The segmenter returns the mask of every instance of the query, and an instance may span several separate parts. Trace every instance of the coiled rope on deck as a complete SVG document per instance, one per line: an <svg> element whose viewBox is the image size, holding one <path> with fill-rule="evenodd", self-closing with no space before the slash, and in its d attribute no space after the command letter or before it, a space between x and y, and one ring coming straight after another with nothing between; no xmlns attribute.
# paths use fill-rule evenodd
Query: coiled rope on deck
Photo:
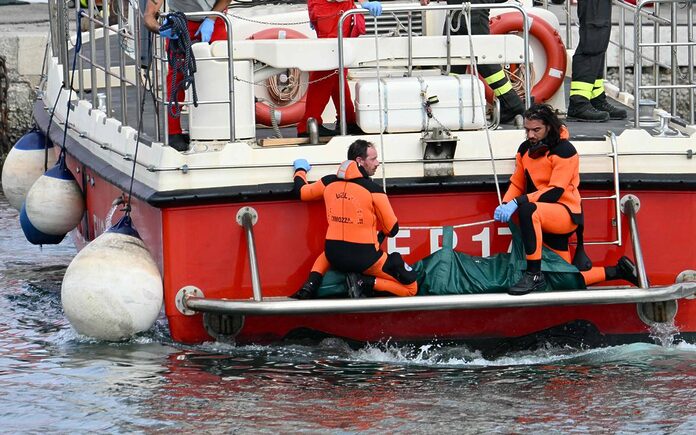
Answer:
<svg viewBox="0 0 696 435"><path fill-rule="evenodd" d="M187 25L187 20L185 16L182 12L174 12L167 15L167 18L161 29L163 30L171 29L176 38L170 38L167 47L167 55L170 71L173 71L168 99L170 103L168 109L171 116L177 118L181 116L181 108L177 98L178 91L184 91L190 87L192 91L193 106L198 107L198 102L194 75L197 70L195 58L192 53L190 36Z"/></svg>

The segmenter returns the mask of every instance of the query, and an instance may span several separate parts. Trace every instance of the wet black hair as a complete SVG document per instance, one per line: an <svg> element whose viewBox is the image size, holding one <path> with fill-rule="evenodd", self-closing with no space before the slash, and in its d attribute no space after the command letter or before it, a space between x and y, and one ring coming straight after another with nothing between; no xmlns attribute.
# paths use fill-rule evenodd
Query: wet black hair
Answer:
<svg viewBox="0 0 696 435"><path fill-rule="evenodd" d="M558 144L560 140L560 132L563 124L552 107L547 104L534 104L524 112L523 117L529 120L540 120L550 129L544 141L550 145L553 146Z"/></svg>
<svg viewBox="0 0 696 435"><path fill-rule="evenodd" d="M366 159L367 157L367 149L374 146L373 144L367 141L362 139L358 139L350 145L347 154L347 158L350 160L355 160L359 157Z"/></svg>

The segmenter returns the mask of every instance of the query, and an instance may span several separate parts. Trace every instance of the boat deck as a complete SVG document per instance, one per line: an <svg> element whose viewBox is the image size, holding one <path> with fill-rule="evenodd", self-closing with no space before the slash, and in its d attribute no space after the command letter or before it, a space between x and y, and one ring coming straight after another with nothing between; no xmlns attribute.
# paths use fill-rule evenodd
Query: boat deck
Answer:
<svg viewBox="0 0 696 435"><path fill-rule="evenodd" d="M569 128L572 140L594 140L603 138L609 130L619 136L624 130L634 127L631 119L624 120L610 120L606 122L581 122L570 120L565 121ZM156 109L160 106L155 101L153 93L147 91L144 100L142 131L141 140L145 143L160 142L164 140L161 136L164 129L164 124L162 119L157 120ZM140 110L136 86L126 86L125 102L126 124L138 130L137 114ZM111 116L122 122L122 107L124 103L116 79L112 78L112 86L110 94ZM110 37L111 67L118 70L119 64L118 54L122 48L121 40L117 37ZM277 136L272 128L258 125L256 139L263 139ZM103 65L105 57L104 42L102 38L95 40L97 62ZM97 88L97 94L102 98L102 105L108 100L107 91L102 78ZM281 135L285 138L296 138L295 127L280 128ZM84 43L81 51L83 56L89 58L92 44ZM148 88L162 87L161 76L158 72L155 83L148 84ZM186 132L188 123L185 112L181 117L182 127ZM612 103L625 108L631 118L632 109L612 99ZM570 80L567 76L564 83L567 102ZM92 100L90 89L86 89L82 94L84 99ZM508 130L515 129L515 125L500 125L497 129ZM126 67L134 68L133 59L127 58ZM334 129L334 123L327 123L323 125L330 129ZM645 130L650 131L654 126L640 126ZM77 83L78 78L76 76L73 82ZM75 92L79 90L75 85ZM89 84L89 79L84 81Z"/></svg>

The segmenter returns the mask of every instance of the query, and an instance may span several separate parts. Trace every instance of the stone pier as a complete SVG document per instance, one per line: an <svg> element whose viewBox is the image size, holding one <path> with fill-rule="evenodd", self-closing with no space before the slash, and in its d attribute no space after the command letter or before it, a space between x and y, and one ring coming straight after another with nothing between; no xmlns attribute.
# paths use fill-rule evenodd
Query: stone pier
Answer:
<svg viewBox="0 0 696 435"><path fill-rule="evenodd" d="M0 5L0 54L4 59L7 87L7 100L1 105L7 108L8 123L7 140L10 146L32 125L31 112L36 93L36 88L41 78L41 71L49 30L49 22L48 5L44 3ZM0 149L0 161L5 153L8 149ZM6 98L1 94L0 98Z"/></svg>

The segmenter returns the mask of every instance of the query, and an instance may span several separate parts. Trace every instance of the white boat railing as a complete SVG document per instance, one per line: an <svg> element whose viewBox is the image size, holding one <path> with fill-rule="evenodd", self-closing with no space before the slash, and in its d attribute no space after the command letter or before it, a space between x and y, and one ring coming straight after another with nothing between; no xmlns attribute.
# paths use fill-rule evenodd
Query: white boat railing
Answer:
<svg viewBox="0 0 696 435"><path fill-rule="evenodd" d="M618 147L616 135L614 132L609 131L607 134L612 149L611 153L606 154L606 156L612 159L612 177L614 194L608 196L588 197L584 197L582 201L593 200L614 200L614 206L616 225L616 237L614 240L606 241L588 241L583 243L586 245L613 245L622 246L622 221L620 216L621 210L621 201L619 176L620 172L619 167L619 162Z"/></svg>
<svg viewBox="0 0 696 435"><path fill-rule="evenodd" d="M689 0L678 0L638 1L636 5L622 0L612 0L612 4L618 9L618 38L612 38L609 43L618 48L618 92L629 92L626 81L626 66L633 64L635 71L642 72L638 65L652 66L648 85L640 85L640 90L651 91L655 103L659 103L659 91L670 91L669 114L677 114L677 101L676 90L681 89L694 89L696 85L694 78L694 48L696 44L694 37L693 2ZM573 23L570 1L566 1L562 7L565 15L565 44L568 49L574 48L573 39L573 28L577 23ZM687 80L679 80L679 65L676 47L687 46ZM678 12L681 8L686 16L686 41L678 42ZM644 35L641 28L643 21L651 23L653 31L653 43L642 43ZM639 111L641 93L634 87L633 92L635 113ZM634 44L629 44L626 40L627 22L633 26ZM660 49L670 49L670 61L666 63L660 59ZM664 69L669 70L670 76L670 85L660 85ZM692 125L696 122L696 113L692 108L685 119ZM662 42L661 28L669 28L669 42ZM689 109L694 107L695 94L692 90L689 94ZM663 18L662 13L664 7L668 7L669 18ZM648 55L640 48L652 48L652 55ZM640 115L635 116L636 127L640 126ZM608 62L605 61L604 77L607 77ZM548 10L548 0L543 0L542 6ZM632 14L633 20L627 19L627 14ZM647 9L653 7L652 11ZM640 45L637 49L636 43Z"/></svg>
<svg viewBox="0 0 696 435"><path fill-rule="evenodd" d="M524 65L526 71L530 71L529 33L530 21L527 13L521 5L515 4L476 4L464 3L455 5L449 5L431 4L427 6L427 11L461 11L466 14L469 10L486 9L514 9L520 12L523 17ZM347 135L347 128L345 106L345 90L346 74L344 68L344 42L345 36L343 32L345 21L355 15L368 15L368 10L356 8L344 12L339 20L338 27L338 58L340 123L341 135ZM422 12L426 9L421 6L383 6L382 14L401 12ZM526 73L524 77L525 99L525 106L529 107L531 103L529 90L531 89L530 76ZM409 31L408 38L409 56L408 54L408 73L412 71L412 33ZM448 41L450 26L446 25ZM448 69L450 64L450 58L448 55L447 62ZM475 57L475 53L470 53L472 61ZM376 44L379 44L379 38L377 38ZM371 17L376 21L378 17Z"/></svg>
<svg viewBox="0 0 696 435"><path fill-rule="evenodd" d="M645 118L641 121L641 98L648 92L657 102L660 92L670 92L669 120L677 111L677 90L689 90L689 107L693 108L695 102L694 57L693 2L686 0L657 0L653 2L641 2L636 6L617 0L612 3L620 8L619 15L618 41L609 42L619 47L619 91L626 92L625 71L627 57L633 55L634 73L633 100L634 124L636 128L647 124ZM90 99L92 107L103 109L110 117L114 112L113 91L117 86L121 102L116 110L123 125L139 125L140 110L129 113L127 87L134 87L137 101L141 101L145 92L142 72L138 66L145 47L141 46L143 37L150 34L142 25L142 12L138 2L130 2L131 12L129 17L119 1L114 9L104 7L101 16L95 14L96 0L88 0L88 8L80 10L80 16L88 28L82 29L88 37L89 54L79 53L74 73L78 75L76 90L80 99ZM51 46L61 65L63 74L63 89L69 89L71 80L71 61L70 50L77 48L71 42L69 13L66 0L49 0L48 5L51 18ZM507 8L519 11L525 19L526 26L523 30L525 66L529 64L529 22L527 12L518 4L500 4L470 5L466 3L462 5L396 6L385 5L384 14L405 13L408 21L408 39L410 48L412 43L411 14L429 11L449 11ZM161 40L156 55L159 61L153 63L152 88L156 91L159 110L155 112L155 140L168 142L167 135L161 133L167 129L166 111L171 103L165 95L164 44ZM235 141L235 107L234 64L229 62L227 79L229 95L218 101L202 101L201 104L225 103L229 105L230 140ZM186 14L190 16L217 16L227 23L228 60L232 59L233 37L231 30L231 19L228 15L211 11ZM688 56L688 73L682 78L678 70L677 47L686 47ZM687 39L680 41L677 36L678 12L681 7L686 15ZM626 45L626 14L633 12L634 49ZM653 42L643 42L642 26L644 21L651 22L654 30ZM646 62L653 65L650 84L641 84L642 68ZM117 65L111 65L113 55L110 45L115 37L121 45ZM571 45L571 31L570 9L566 4L566 44ZM345 120L345 103L344 86L339 88L341 120ZM343 66L343 28L339 25L339 66ZM670 84L661 85L661 68L670 68ZM353 15L368 13L363 9L354 9L342 14L341 23ZM671 49L670 63L660 61L660 49ZM660 29L670 28L670 41L661 41ZM696 112L690 108L686 121L692 124L696 123ZM670 19L660 17L660 9L669 6ZM409 50L407 74L413 71L413 59ZM342 83L346 80L343 68L339 67L339 76ZM531 89L530 77L525 76L525 89ZM115 12L117 26L108 26ZM646 56L644 51L653 49L653 57ZM655 5L653 12L647 11L648 3ZM341 128L347 129L346 123L342 121ZM525 103L529 104L528 91ZM130 58L136 60L133 66Z"/></svg>
<svg viewBox="0 0 696 435"><path fill-rule="evenodd" d="M658 101L659 90L670 89L670 113L676 114L676 89L689 89L690 97L689 111L690 111L689 121L693 125L695 116L693 111L694 97L694 90L696 86L694 82L693 59L693 49L696 45L696 41L693 40L692 1L680 0L651 0L651 2L643 1L636 6L637 12L634 17L634 128L640 128L640 112L641 90L654 90L656 99ZM661 3L668 3L670 7L670 23L671 37L669 42L660 42L659 29L659 23L655 22L655 43L642 42L642 20L640 12L650 3L654 3L659 11ZM654 73L655 83L651 85L643 85L641 81L642 73L642 50L653 46L655 51ZM659 69L657 63L659 59L659 51L660 47L671 47L670 63L671 77L669 85L659 84ZM683 46L688 47L689 75L689 81L685 84L678 84L678 64L676 47ZM678 3L684 4L688 12L688 26L689 36L688 41L679 41L677 35L677 10L675 6Z"/></svg>
<svg viewBox="0 0 696 435"><path fill-rule="evenodd" d="M76 27L80 34L71 37L70 22L66 0L49 0L48 5L51 22L51 43L52 53L58 60L63 73L62 88L66 90L74 88L79 99L84 100L89 90L92 107L102 110L110 116L113 112L113 91L112 78L119 82L120 102L120 120L123 125L128 125L130 115L127 109L127 86L134 86L137 97L140 102L144 91L137 69L129 64L127 45L133 44L133 59L140 59L141 45L134 42L140 39L141 19L137 2L129 4L133 9L133 28L132 32L127 29L128 17L118 1L113 5L119 5L116 11L116 28L109 26L111 10L109 7L103 8L101 17L95 14L96 8L95 0L89 0L86 10L79 5ZM111 65L112 60L110 47L112 36L118 37L121 48L118 56L118 66L115 70ZM82 38L87 35L90 55L85 55L82 51ZM78 50L73 66L70 50ZM136 110L134 120L136 126L140 121L140 113ZM97 59L97 51L103 51L103 62ZM72 83L74 73L77 73L77 84ZM101 48L97 44L100 36L102 40ZM87 29L82 28L82 22L87 23ZM104 88L104 93L97 92L99 88ZM88 70L89 78L84 77Z"/></svg>
<svg viewBox="0 0 696 435"><path fill-rule="evenodd" d="M229 107L229 115L230 141L236 140L235 131L235 109L234 86L235 75L234 74L232 22L230 17L226 14L214 11L207 11L205 12L197 12L185 13L186 17L196 18L211 17L221 18L225 23L226 28L227 44L228 82L228 95L227 99L223 99L219 102L227 103ZM168 116L166 116L166 111L172 103L166 96L166 90L163 90L162 96L160 97L163 104L161 106L164 111L161 115L164 123L164 132L168 131ZM166 81L166 71L161 67L162 80L164 84ZM160 38L160 44L161 52L164 53L164 38ZM218 101L211 102L201 101L200 104L218 103ZM165 139L164 144L168 146L167 135L165 134ZM167 14L162 14L161 17L165 18ZM159 59L163 62L167 59ZM210 60L211 58L203 60Z"/></svg>

